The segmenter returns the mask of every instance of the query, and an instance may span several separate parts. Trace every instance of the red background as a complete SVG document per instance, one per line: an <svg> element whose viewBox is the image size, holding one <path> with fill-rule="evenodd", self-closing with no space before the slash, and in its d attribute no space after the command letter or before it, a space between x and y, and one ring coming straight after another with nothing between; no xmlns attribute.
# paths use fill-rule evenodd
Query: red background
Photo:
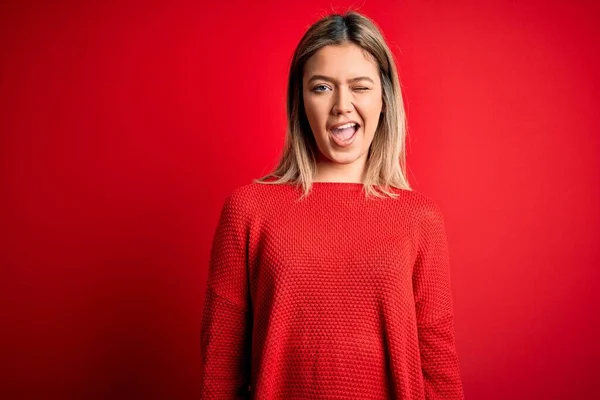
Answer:
<svg viewBox="0 0 600 400"><path fill-rule="evenodd" d="M36 398L197 399L200 370L199 332L210 242L224 197L234 188L268 172L276 162L284 139L286 74L292 52L307 27L322 15L354 5L380 25L397 59L409 120L408 156L409 178L415 189L436 199L444 210L450 246L458 345L466 396L471 399L583 399L598 396L599 323L598 308L600 190L598 186L600 143L597 114L599 87L599 8L596 2L524 1L411 1L329 2L262 3L201 2L2 2L0 10L1 253L0 397L7 399Z"/></svg>

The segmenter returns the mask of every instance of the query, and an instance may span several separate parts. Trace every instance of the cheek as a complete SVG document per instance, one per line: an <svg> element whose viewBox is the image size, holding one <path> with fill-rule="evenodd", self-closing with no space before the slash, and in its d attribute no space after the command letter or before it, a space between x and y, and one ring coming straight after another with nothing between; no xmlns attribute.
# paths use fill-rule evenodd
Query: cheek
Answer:
<svg viewBox="0 0 600 400"><path fill-rule="evenodd" d="M371 112L379 112L380 109L383 103L382 104L382 99L380 94L374 94L374 95L364 99L363 103L363 107Z"/></svg>
<svg viewBox="0 0 600 400"><path fill-rule="evenodd" d="M370 117L375 114L379 113L383 104L381 99L374 96L372 97L362 99L358 105L359 111L363 113L365 117Z"/></svg>
<svg viewBox="0 0 600 400"><path fill-rule="evenodd" d="M366 121L369 126L376 126L379 120L381 114L382 106L382 102L374 100L367 104L363 104L363 106L361 109L361 115Z"/></svg>
<svg viewBox="0 0 600 400"><path fill-rule="evenodd" d="M327 119L327 113L326 109L323 105L316 101L312 101L309 99L304 99L304 106L307 117L310 122L316 124L321 124L321 123L325 124Z"/></svg>

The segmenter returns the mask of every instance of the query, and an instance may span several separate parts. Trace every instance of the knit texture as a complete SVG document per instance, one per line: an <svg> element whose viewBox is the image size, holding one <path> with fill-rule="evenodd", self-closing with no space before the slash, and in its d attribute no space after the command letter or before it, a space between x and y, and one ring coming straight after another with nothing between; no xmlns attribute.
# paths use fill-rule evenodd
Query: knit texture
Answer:
<svg viewBox="0 0 600 400"><path fill-rule="evenodd" d="M447 240L442 213L435 201L417 192L392 188L400 196L395 199L366 198L360 183L315 182L308 197L299 201L300 188L290 185L247 184L234 190L224 202L212 244L201 326L202 377L201 382L201 399L464 399L456 345Z"/></svg>

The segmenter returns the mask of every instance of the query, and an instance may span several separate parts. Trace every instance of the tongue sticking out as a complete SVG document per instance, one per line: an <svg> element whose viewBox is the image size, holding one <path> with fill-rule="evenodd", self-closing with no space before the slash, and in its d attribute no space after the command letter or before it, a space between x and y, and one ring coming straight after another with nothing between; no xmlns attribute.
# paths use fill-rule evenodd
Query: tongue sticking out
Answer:
<svg viewBox="0 0 600 400"><path fill-rule="evenodd" d="M333 129L332 132L335 136L345 140L349 139L355 132L357 130L357 126L353 126L355 127L351 127L343 129Z"/></svg>

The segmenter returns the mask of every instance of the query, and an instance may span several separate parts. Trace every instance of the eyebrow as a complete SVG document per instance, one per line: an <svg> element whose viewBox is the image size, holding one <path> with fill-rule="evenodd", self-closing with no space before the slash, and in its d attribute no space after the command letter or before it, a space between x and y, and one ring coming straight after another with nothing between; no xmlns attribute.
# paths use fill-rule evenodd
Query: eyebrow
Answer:
<svg viewBox="0 0 600 400"><path fill-rule="evenodd" d="M323 80L335 83L335 79L322 75L314 75L308 80L308 84L309 83L315 80ZM354 82L363 80L367 80L374 84L375 82L370 78L366 76L361 76L349 79L348 78L348 82Z"/></svg>

